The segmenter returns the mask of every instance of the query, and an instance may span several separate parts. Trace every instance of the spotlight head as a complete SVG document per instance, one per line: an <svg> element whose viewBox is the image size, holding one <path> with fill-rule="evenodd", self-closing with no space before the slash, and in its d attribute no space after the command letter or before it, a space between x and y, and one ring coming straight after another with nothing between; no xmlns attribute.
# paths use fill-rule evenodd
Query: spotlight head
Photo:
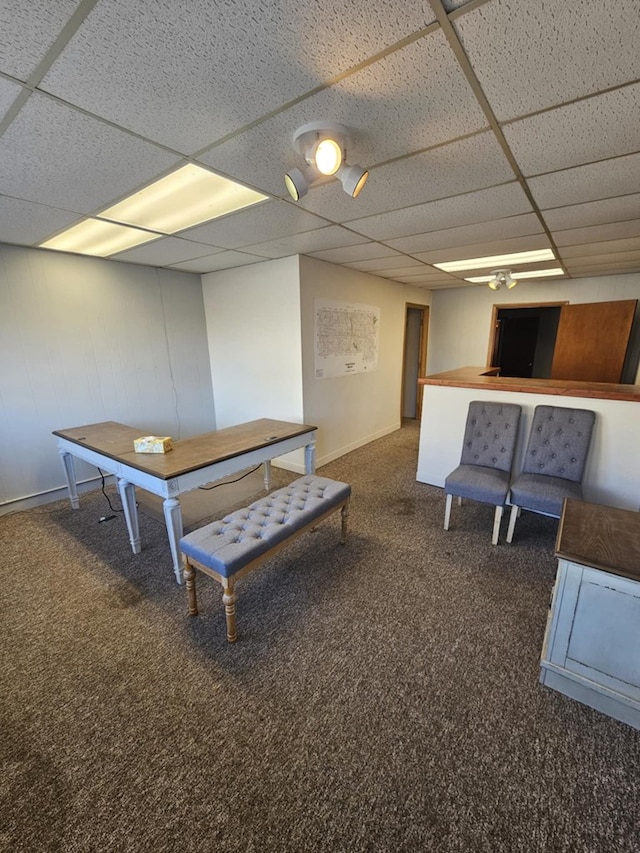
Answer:
<svg viewBox="0 0 640 853"><path fill-rule="evenodd" d="M344 163L337 172L337 176L341 183L344 191L353 198L357 197L367 180L369 172L358 165L348 165Z"/></svg>
<svg viewBox="0 0 640 853"><path fill-rule="evenodd" d="M321 174L332 175L336 173L344 159L348 135L346 128L339 124L331 122L319 121L306 124L297 130L294 134L293 141L294 147L305 159L308 164L316 168Z"/></svg>
<svg viewBox="0 0 640 853"><path fill-rule="evenodd" d="M339 169L343 161L343 151L339 143L334 138L325 138L320 140L315 148L313 156L313 162L320 173L329 176L335 174Z"/></svg>
<svg viewBox="0 0 640 853"><path fill-rule="evenodd" d="M297 201L305 195L308 191L310 182L304 172L298 168L293 168L285 175L284 179L287 190L294 201ZM310 168L306 167L305 172Z"/></svg>
<svg viewBox="0 0 640 853"><path fill-rule="evenodd" d="M492 277L487 283L489 288L495 291L500 289L503 285L507 287L507 289L511 289L517 285L517 280L513 278L511 270L496 270L491 273Z"/></svg>

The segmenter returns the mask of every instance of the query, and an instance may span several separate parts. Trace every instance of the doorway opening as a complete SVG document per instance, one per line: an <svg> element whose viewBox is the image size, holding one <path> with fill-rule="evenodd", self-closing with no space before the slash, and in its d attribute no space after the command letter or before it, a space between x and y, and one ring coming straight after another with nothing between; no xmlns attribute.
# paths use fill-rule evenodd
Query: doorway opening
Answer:
<svg viewBox="0 0 640 853"><path fill-rule="evenodd" d="M429 318L429 307L407 303L406 307L401 402L401 419L421 419L423 386L418 384L418 377L425 376Z"/></svg>
<svg viewBox="0 0 640 853"><path fill-rule="evenodd" d="M500 367L500 376L530 378L550 378L556 338L560 317L561 305L509 308L498 308L496 320L495 353L492 366Z"/></svg>

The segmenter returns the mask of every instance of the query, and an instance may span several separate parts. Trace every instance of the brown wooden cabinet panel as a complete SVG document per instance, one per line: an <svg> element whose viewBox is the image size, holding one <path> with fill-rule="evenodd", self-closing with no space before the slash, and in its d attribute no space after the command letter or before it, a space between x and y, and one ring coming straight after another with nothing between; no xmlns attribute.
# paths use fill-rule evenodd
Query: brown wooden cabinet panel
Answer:
<svg viewBox="0 0 640 853"><path fill-rule="evenodd" d="M617 383L621 382L624 363L638 300L622 300L609 302L574 304L562 306L551 372L551 379L560 379Z"/></svg>

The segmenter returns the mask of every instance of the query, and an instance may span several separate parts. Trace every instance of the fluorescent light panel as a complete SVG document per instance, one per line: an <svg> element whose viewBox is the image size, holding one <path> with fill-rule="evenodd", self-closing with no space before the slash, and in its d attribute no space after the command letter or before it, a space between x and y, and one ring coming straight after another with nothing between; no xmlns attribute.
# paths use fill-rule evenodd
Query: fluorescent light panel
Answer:
<svg viewBox="0 0 640 853"><path fill-rule="evenodd" d="M544 277L556 276L561 276L565 275L563 268L554 268L552 269L543 270L521 271L513 272L512 277L517 280ZM473 283L485 283L491 280L496 276L492 275L487 275L485 276L481 276L465 278L464 280Z"/></svg>
<svg viewBox="0 0 640 853"><path fill-rule="evenodd" d="M39 245L44 248L106 257L168 234L172 234L263 201L269 197L193 164L187 164L120 202L102 211L95 217L83 221Z"/></svg>
<svg viewBox="0 0 640 853"><path fill-rule="evenodd" d="M266 196L194 164L188 164L100 213L99 217L168 234L172 234L241 209L265 200Z"/></svg>
<svg viewBox="0 0 640 853"><path fill-rule="evenodd" d="M432 265L446 272L452 272L485 267L499 267L556 259L551 249L538 250L514 253L447 262L438 264L436 263Z"/></svg>
<svg viewBox="0 0 640 853"><path fill-rule="evenodd" d="M144 243L159 239L161 235L114 223L91 218L79 223L39 245L43 248L75 253L106 257Z"/></svg>

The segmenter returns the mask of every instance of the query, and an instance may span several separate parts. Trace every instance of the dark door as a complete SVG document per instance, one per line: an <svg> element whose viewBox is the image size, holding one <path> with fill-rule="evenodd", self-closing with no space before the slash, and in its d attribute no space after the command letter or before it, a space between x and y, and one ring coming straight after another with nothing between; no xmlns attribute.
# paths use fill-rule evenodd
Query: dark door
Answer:
<svg viewBox="0 0 640 853"><path fill-rule="evenodd" d="M538 336L539 317L514 317L500 320L500 340L498 356L498 364L501 376L531 378L532 374Z"/></svg>

